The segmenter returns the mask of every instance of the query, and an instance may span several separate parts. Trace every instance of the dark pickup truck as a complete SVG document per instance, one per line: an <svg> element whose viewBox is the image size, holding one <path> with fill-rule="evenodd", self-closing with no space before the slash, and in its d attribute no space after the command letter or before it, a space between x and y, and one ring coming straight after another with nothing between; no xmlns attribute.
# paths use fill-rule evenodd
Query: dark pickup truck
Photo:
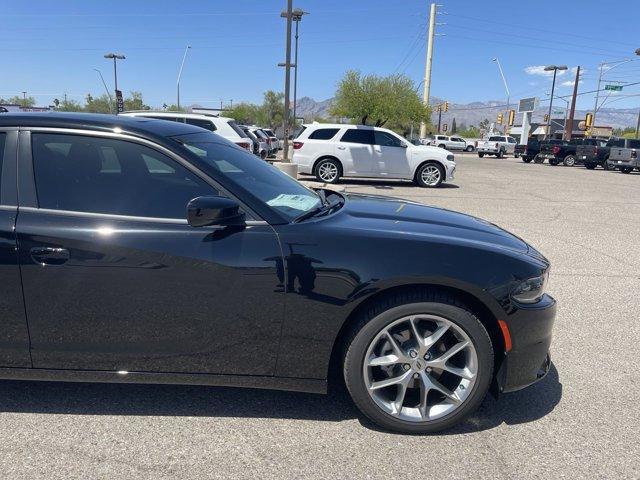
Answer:
<svg viewBox="0 0 640 480"><path fill-rule="evenodd" d="M603 167L606 171L615 168L607 162L612 147L625 148L625 139L623 138L612 137L608 141L602 140L598 140L595 144L591 143L578 146L576 150L576 163L582 163L588 169L595 169L598 165Z"/></svg>
<svg viewBox="0 0 640 480"><path fill-rule="evenodd" d="M577 148L580 146L589 145L598 146L604 142L601 140L589 138L585 139L577 138L569 141L562 141L554 144L548 143L541 145L539 157L540 158L548 160L551 165L557 165L562 163L566 166L574 166L577 162Z"/></svg>
<svg viewBox="0 0 640 480"><path fill-rule="evenodd" d="M553 145L562 143L562 140L557 140L553 139L540 141L535 138L530 138L526 145L516 145L515 148L514 155L522 158L523 162L529 163L533 160L536 163L542 163L545 159L538 156L542 144L549 144Z"/></svg>

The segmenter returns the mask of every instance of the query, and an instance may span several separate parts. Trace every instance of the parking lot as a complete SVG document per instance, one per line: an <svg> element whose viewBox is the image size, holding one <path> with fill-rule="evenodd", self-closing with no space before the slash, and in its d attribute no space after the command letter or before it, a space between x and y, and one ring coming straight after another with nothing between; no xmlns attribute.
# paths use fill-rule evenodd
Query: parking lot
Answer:
<svg viewBox="0 0 640 480"><path fill-rule="evenodd" d="M455 181L437 189L423 189L406 182L345 180L337 186L349 192L396 196L476 215L498 224L531 242L553 262L550 290L559 303L552 354L553 368L546 379L533 387L495 400L489 396L474 417L453 431L431 436L405 436L382 432L358 414L346 395L338 393L327 396L239 389L169 386L72 384L2 382L0 388L0 478L274 478L293 477L334 478L477 478L638 478L640 452L638 387L640 323L640 175L524 163L517 159L479 158L472 154L456 154L458 164Z"/></svg>

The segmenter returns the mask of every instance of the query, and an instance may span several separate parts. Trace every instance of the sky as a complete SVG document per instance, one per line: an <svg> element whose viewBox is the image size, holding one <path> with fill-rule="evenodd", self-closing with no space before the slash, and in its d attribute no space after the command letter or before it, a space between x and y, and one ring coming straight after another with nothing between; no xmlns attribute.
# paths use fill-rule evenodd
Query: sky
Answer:
<svg viewBox="0 0 640 480"><path fill-rule="evenodd" d="M113 89L113 66L102 56L110 50L127 56L118 66L118 84L123 91L142 91L146 103L155 107L176 102L176 78L186 46L191 45L181 79L181 103L218 106L241 101L260 102L265 89L284 90L284 72L276 63L284 61L285 21L279 14L286 6L286 0L101 0L32 0L26 1L0 0L0 97L22 95L23 90L44 106L65 95L81 102L88 92L95 96L105 92L95 67L102 72L109 88ZM551 78L542 70L546 64L566 65L571 68L557 79L556 94L570 95L577 64L583 69L579 91L596 90L599 63L635 59L605 70L603 85L640 82L640 57L633 54L640 45L636 19L640 18L640 2L633 0L606 2L591 0L484 1L440 0L433 59L432 96L458 103L505 99L506 93L494 57L500 60L512 100L537 95L543 102L551 88ZM310 13L300 22L298 97L308 96L320 101L332 97L339 80L349 68L380 75L400 73L410 76L418 86L424 77L425 49L429 2L422 0L295 0L294 5ZM607 107L640 108L640 85L626 87L607 98ZM594 94L580 95L578 108L593 108Z"/></svg>

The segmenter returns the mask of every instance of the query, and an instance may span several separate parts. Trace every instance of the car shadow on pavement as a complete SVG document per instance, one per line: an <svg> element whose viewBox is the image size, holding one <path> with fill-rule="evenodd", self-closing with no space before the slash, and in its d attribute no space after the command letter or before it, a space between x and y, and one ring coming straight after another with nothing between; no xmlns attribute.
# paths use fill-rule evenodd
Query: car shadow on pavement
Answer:
<svg viewBox="0 0 640 480"><path fill-rule="evenodd" d="M17 413L93 415L237 417L248 418L275 418L338 422L357 418L363 427L374 430L381 430L357 411L344 388L326 395L237 388L166 385L69 383L14 381L1 381L0 386L0 413ZM477 412L460 425L441 434L458 434L487 430L503 424L511 425L532 422L550 413L560 401L562 388L556 368L553 363L547 377L539 383L521 391L501 396L497 401L489 394Z"/></svg>

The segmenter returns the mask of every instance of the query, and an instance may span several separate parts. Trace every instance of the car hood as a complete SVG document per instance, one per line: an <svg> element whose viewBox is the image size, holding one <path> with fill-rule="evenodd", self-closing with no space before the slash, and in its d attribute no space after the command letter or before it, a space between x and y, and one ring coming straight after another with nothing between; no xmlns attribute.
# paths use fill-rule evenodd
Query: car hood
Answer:
<svg viewBox="0 0 640 480"><path fill-rule="evenodd" d="M347 200L342 210L343 218L348 218L349 227L361 228L370 232L391 233L395 235L404 235L423 236L434 241L460 241L464 243L473 243L481 246L496 247L522 253L529 253L529 245L518 237L487 221L476 217L440 208L427 206L418 203L396 198L356 194L347 194Z"/></svg>

